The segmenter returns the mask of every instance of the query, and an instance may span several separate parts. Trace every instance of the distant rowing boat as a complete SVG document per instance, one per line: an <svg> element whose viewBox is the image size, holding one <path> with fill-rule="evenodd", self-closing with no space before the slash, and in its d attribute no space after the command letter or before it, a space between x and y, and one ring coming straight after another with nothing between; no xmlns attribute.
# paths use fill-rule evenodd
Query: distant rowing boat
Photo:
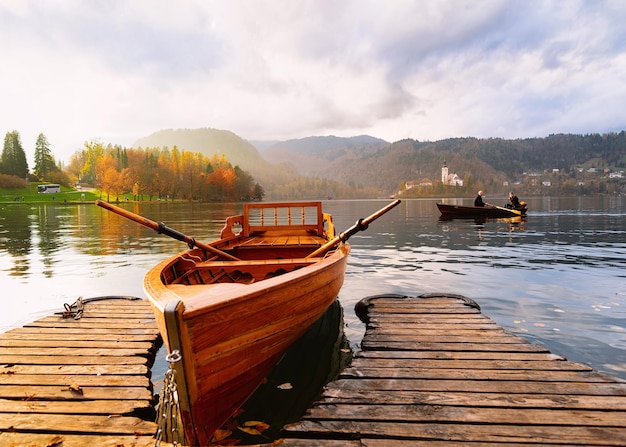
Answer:
<svg viewBox="0 0 626 447"><path fill-rule="evenodd" d="M446 218L491 218L516 217L525 216L527 211L527 207L517 208L519 209L510 209L502 207L492 206L477 207L471 206L452 205L437 203L437 206L442 216Z"/></svg>

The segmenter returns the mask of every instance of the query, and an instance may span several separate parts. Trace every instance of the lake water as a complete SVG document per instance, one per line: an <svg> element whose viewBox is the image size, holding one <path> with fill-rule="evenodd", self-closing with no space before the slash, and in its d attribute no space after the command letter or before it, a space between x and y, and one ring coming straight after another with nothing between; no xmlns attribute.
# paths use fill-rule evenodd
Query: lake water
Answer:
<svg viewBox="0 0 626 447"><path fill-rule="evenodd" d="M454 293L472 298L481 306L483 313L504 327L571 360L588 364L597 370L626 379L626 197L593 196L562 198L522 198L529 203L529 216L521 223L505 219L484 221L462 220L440 221L435 199L407 200L371 225L366 232L356 234L350 240L352 249L345 281L339 299L344 310L345 332L353 348L357 349L365 328L354 314L354 304L366 296L388 293L415 295L426 293ZM92 205L21 205L0 205L0 285L1 295L0 332L63 309L63 303L73 303L78 296L128 295L143 297L143 275L157 262L185 248L183 244ZM156 203L149 204L124 204L126 208L205 242L217 238L225 217L241 212L241 204L218 204ZM390 201L380 200L365 201L324 201L324 210L333 214L336 227L346 230L360 217L366 217ZM470 204L471 199L447 199L447 203ZM491 197L489 201L495 203L505 200Z"/></svg>

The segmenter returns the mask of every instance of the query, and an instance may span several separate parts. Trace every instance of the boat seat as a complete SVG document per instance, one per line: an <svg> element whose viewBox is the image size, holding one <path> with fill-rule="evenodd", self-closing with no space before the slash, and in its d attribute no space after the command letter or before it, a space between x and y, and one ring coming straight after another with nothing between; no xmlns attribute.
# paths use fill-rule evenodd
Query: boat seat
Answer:
<svg viewBox="0 0 626 447"><path fill-rule="evenodd" d="M291 258L289 259L252 260L229 261L231 260L221 261L209 261L197 263L193 269L197 270L210 269L220 270L222 269L230 271L239 270L246 270L261 268L279 268L289 266L303 267L318 262L320 258Z"/></svg>

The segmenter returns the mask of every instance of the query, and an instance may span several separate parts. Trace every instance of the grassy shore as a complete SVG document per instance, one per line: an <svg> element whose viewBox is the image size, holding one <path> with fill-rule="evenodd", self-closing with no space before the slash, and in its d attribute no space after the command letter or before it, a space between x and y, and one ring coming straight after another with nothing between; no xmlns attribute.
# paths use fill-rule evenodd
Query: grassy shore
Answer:
<svg viewBox="0 0 626 447"><path fill-rule="evenodd" d="M37 184L34 183L25 188L14 189L0 188L0 203L6 204L35 203L74 203L93 202L100 198L98 190L76 190L72 188L61 186L61 192L57 193L41 194L37 192Z"/></svg>

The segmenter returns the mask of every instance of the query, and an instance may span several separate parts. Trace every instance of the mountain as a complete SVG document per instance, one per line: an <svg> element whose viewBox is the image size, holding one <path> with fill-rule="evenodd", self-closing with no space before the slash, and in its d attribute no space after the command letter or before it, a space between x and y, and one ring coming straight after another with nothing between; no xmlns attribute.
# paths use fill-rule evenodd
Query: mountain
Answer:
<svg viewBox="0 0 626 447"><path fill-rule="evenodd" d="M198 129L171 129L161 130L134 142L133 147L144 148L151 147L172 148L176 145L180 151L199 152L210 158L213 154L224 155L233 166L239 165L243 170L248 170L252 167L269 165L254 146L230 131L206 128Z"/></svg>
<svg viewBox="0 0 626 447"><path fill-rule="evenodd" d="M453 138L431 142L406 139L392 143L370 136L359 136L347 138L332 136L317 136L280 142L249 142L229 131L205 128L197 129L162 130L137 141L133 147L177 147L181 150L200 152L208 156L224 154L231 163L249 172L266 190L268 199L310 199L331 196L339 198L353 198L383 196L396 192L406 181L419 182L428 178L435 184L441 179L441 167L445 161L451 173L457 173L465 182L465 190L458 190L459 195L471 193L477 186L483 186L491 191L503 191L508 183L524 185L525 193L550 193L541 186L553 183L566 186L560 191L568 193L626 192L626 175L620 176L626 167L626 132L587 135L557 134L546 137L509 140L498 138ZM587 175L586 171L602 173L604 177ZM432 190L430 194L440 194L442 190Z"/></svg>
<svg viewBox="0 0 626 447"><path fill-rule="evenodd" d="M351 163L375 154L388 147L390 143L378 138L363 135L354 137L316 136L279 142L263 150L261 155L271 161L284 161L288 160L297 168L299 173L305 176L326 178L343 182L343 177L338 173L342 165Z"/></svg>

